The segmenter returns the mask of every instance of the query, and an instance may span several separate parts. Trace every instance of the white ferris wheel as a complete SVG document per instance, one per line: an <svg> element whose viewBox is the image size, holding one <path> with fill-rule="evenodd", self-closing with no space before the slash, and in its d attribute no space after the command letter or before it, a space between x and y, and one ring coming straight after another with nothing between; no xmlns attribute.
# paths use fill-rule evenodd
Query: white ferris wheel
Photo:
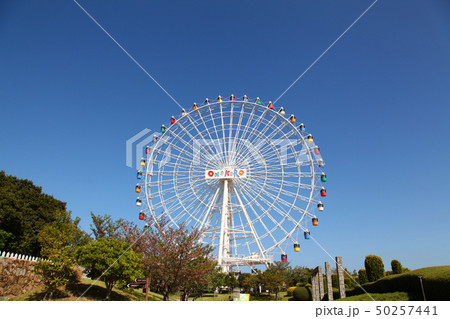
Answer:
<svg viewBox="0 0 450 319"><path fill-rule="evenodd" d="M140 161L141 169L137 174L139 182L136 186L137 198L136 205L140 207L139 219L143 220L165 218L173 228L181 224L202 230L202 242L214 246L218 264L224 272L231 271L234 267L272 264L274 252L281 252L281 261L287 261L287 248L293 244L294 251L300 251L299 237L310 238L309 225L318 226L318 212L325 210L321 198L327 195L322 183L326 181L326 176L322 171L324 164L319 148L314 142L312 135L306 132L304 123L297 125L295 116L286 114L285 108L275 109L271 102L263 105L259 98L251 100L244 96L240 101L232 95L228 101L219 96L213 103L207 99L202 105L194 104L190 111L183 110L178 118L172 117L168 126L161 125L161 134L154 134L152 145L146 147L146 156Z"/></svg>

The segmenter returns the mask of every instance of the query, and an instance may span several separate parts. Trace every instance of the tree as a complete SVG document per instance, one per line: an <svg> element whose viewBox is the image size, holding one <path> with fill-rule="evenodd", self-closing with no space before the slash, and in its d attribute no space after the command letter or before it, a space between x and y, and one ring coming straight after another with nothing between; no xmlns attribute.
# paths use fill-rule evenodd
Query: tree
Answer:
<svg viewBox="0 0 450 319"><path fill-rule="evenodd" d="M368 281L366 270L367 269L360 269L358 272L359 282L361 285L367 283Z"/></svg>
<svg viewBox="0 0 450 319"><path fill-rule="evenodd" d="M104 215L96 215L91 211L91 216L93 224L89 225L92 231L95 239L111 237L118 239L122 239L124 237L122 223L123 225L123 219L119 219L115 221L112 220L111 216L106 214Z"/></svg>
<svg viewBox="0 0 450 319"><path fill-rule="evenodd" d="M31 181L8 175L6 175L4 171L0 171L0 250L8 249L13 252L40 257L41 255L41 246L37 236L44 226L57 220L59 218L57 212L66 211L66 203L58 200L49 195L43 193L42 188L34 185Z"/></svg>
<svg viewBox="0 0 450 319"><path fill-rule="evenodd" d="M297 266L292 269L292 278L290 283L289 284L290 286L294 286L298 283L308 283L310 277L311 277L312 270L306 267L298 266Z"/></svg>
<svg viewBox="0 0 450 319"><path fill-rule="evenodd" d="M35 271L41 274L46 292L43 299L52 299L54 292L60 287L74 281L76 278L74 267L76 263L75 258L75 252L78 247L86 244L89 240L89 236L78 227L80 220L79 218L72 220L70 213L63 211L56 212L57 220L43 227L39 234L38 239L42 248L41 255L50 260L48 261L40 260L35 266Z"/></svg>
<svg viewBox="0 0 450 319"><path fill-rule="evenodd" d="M367 255L365 259L365 267L367 275L369 282L372 282L382 278L385 276L384 266L383 262L381 258L375 255Z"/></svg>
<svg viewBox="0 0 450 319"><path fill-rule="evenodd" d="M282 273L278 271L276 270L278 270L276 266L270 265L265 271L259 274L259 277L261 282L264 287L272 293L275 293L275 297L277 301L278 299L278 294L282 288L284 284L284 278Z"/></svg>
<svg viewBox="0 0 450 319"><path fill-rule="evenodd" d="M236 277L235 278L234 272L229 272L225 274L225 286L227 286L233 288L239 286L239 282Z"/></svg>
<svg viewBox="0 0 450 319"><path fill-rule="evenodd" d="M187 231L185 225L181 225L177 229L167 226L165 221L161 220L160 223L154 225L144 233L137 226L132 223L124 223L125 232L128 242L134 243L134 249L143 254L143 263L145 272L149 274L151 278L152 284L163 296L163 300L169 300L169 294L181 288L184 290L184 300L193 291L199 287L207 283L208 278L213 271L216 263L210 255L213 249L209 246L199 243L201 232L197 230Z"/></svg>
<svg viewBox="0 0 450 319"><path fill-rule="evenodd" d="M130 281L142 274L141 266L142 257L131 249L129 244L109 236L108 238L100 238L82 247L79 247L77 251L77 259L80 264L86 268L88 277L92 279L99 279L105 282L107 292L105 299L109 300L111 292L115 284L119 281Z"/></svg>
<svg viewBox="0 0 450 319"><path fill-rule="evenodd" d="M289 262L276 261L270 267L271 270L279 274L283 277L283 280L282 289L288 288L286 287L291 285L295 284L294 281L295 275L293 270Z"/></svg>
<svg viewBox="0 0 450 319"><path fill-rule="evenodd" d="M244 290L246 293L250 293L252 288L254 288L255 284L253 279L254 275L249 273L241 273L238 278L239 286L244 289Z"/></svg>
<svg viewBox="0 0 450 319"><path fill-rule="evenodd" d="M391 266L393 275L394 274L400 274L404 271L403 270L401 263L397 260L395 260L395 259L391 261Z"/></svg>
<svg viewBox="0 0 450 319"><path fill-rule="evenodd" d="M216 291L221 287L226 286L226 274L222 272L221 268L220 267L216 267L208 276L207 280L214 291L214 295L216 295Z"/></svg>

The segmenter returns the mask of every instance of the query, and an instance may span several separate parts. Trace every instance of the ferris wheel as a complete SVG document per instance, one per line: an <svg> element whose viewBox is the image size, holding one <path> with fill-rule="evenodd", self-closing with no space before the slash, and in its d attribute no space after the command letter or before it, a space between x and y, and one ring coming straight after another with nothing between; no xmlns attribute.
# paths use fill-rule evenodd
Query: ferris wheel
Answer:
<svg viewBox="0 0 450 319"><path fill-rule="evenodd" d="M328 177L322 172L324 162L312 135L307 132L304 124L297 125L295 115L288 115L283 107L276 110L271 102L263 104L259 98L251 100L245 96L239 100L232 96L226 101L220 95L215 102L207 100L201 105L194 104L190 111L182 110L180 117L171 117L169 126L162 125L160 134L153 135L153 143L146 148L146 156L141 159L141 168L136 175L139 180L135 190L139 194L135 204L140 207L139 220L153 219L156 223L163 216L173 228L182 224L202 231L201 242L214 246L218 264L224 272L236 267L272 263L274 252L281 252L281 261L287 261L287 248L293 246L294 251L300 251L299 237L310 238L309 225L318 226L318 212L325 210L321 199L326 196L326 189L322 186Z"/></svg>

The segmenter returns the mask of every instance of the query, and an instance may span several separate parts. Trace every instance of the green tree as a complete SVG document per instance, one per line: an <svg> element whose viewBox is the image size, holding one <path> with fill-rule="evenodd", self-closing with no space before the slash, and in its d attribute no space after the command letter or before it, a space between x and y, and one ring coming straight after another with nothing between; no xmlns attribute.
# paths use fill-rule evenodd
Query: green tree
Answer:
<svg viewBox="0 0 450 319"><path fill-rule="evenodd" d="M365 259L365 267L367 275L369 282L372 282L382 278L385 276L384 264L381 258L375 255L367 255Z"/></svg>
<svg viewBox="0 0 450 319"><path fill-rule="evenodd" d="M397 260L395 260L395 259L391 261L391 266L393 275L394 274L400 274L404 271L403 270L401 263Z"/></svg>
<svg viewBox="0 0 450 319"><path fill-rule="evenodd" d="M290 286L294 286L299 283L308 283L310 276L311 278L312 269L305 267L301 266L297 266L292 269L292 279L290 283L289 284Z"/></svg>
<svg viewBox="0 0 450 319"><path fill-rule="evenodd" d="M358 271L359 281L359 282L361 285L367 283L368 281L366 270L367 269L361 269Z"/></svg>
<svg viewBox="0 0 450 319"><path fill-rule="evenodd" d="M48 261L40 260L35 266L35 271L41 274L46 292L43 299L52 299L54 293L58 288L74 281L76 278L74 267L76 263L75 258L75 252L78 247L86 244L90 240L88 235L78 227L80 220L79 218L72 220L70 213L63 211L56 212L57 220L43 227L39 234L38 239L41 245L41 255L50 260Z"/></svg>
<svg viewBox="0 0 450 319"><path fill-rule="evenodd" d="M272 265L270 265L265 271L259 274L259 277L262 284L265 288L265 289L270 291L271 293L275 293L275 297L277 301L278 299L278 294L281 290L285 284L284 277L283 275L276 266Z"/></svg>
<svg viewBox="0 0 450 319"><path fill-rule="evenodd" d="M142 274L141 263L142 257L131 249L129 244L109 236L108 238L100 238L84 246L78 248L77 253L77 259L80 264L85 267L88 275L91 279L99 279L105 282L107 292L105 299L109 300L111 292L115 284L119 281L130 281Z"/></svg>
<svg viewBox="0 0 450 319"><path fill-rule="evenodd" d="M123 239L124 237L123 229L122 225L124 221L121 219L115 220L117 221L112 220L111 216L106 214L104 215L96 215L91 211L91 216L93 224L90 225L91 230L93 233L95 239L111 237L118 239Z"/></svg>
<svg viewBox="0 0 450 319"><path fill-rule="evenodd" d="M246 293L250 293L252 288L254 287L254 283L252 279L253 275L249 273L241 273L238 278L239 286L244 289L244 290Z"/></svg>
<svg viewBox="0 0 450 319"><path fill-rule="evenodd" d="M217 290L221 287L226 286L226 274L222 272L222 271L220 267L216 267L208 276L207 282L208 281L210 286L214 291L215 296L216 294L216 290Z"/></svg>
<svg viewBox="0 0 450 319"><path fill-rule="evenodd" d="M239 286L239 282L236 278L233 272L230 272L225 274L225 286L231 287L233 288Z"/></svg>
<svg viewBox="0 0 450 319"><path fill-rule="evenodd" d="M0 250L8 250L12 252L40 257L41 255L41 246L37 236L44 226L57 220L58 218L58 212L66 211L66 203L58 200L49 195L43 193L42 188L34 185L31 181L8 175L6 175L4 171L0 171Z"/></svg>

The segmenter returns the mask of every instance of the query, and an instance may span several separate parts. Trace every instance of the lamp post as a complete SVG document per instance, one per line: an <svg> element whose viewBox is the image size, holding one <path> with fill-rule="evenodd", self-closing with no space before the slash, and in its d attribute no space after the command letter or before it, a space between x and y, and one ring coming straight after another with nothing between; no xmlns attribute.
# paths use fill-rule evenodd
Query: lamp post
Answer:
<svg viewBox="0 0 450 319"><path fill-rule="evenodd" d="M424 300L425 302L426 300L425 293L423 285L422 276L418 276L418 277L420 281L422 292Z"/></svg>

